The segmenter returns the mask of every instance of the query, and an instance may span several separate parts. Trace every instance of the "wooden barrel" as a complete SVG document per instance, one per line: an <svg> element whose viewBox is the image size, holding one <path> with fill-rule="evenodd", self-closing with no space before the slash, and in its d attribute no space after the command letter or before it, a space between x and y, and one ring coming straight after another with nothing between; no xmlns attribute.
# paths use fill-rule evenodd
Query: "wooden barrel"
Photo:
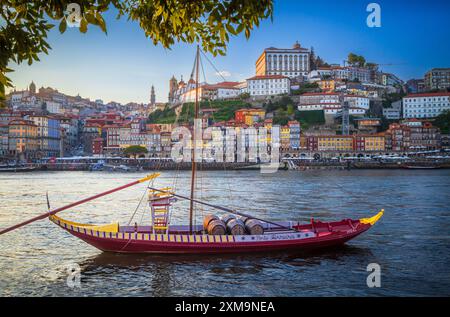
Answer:
<svg viewBox="0 0 450 317"><path fill-rule="evenodd" d="M232 219L228 221L227 226L227 230L229 234L234 235L244 235L245 233L245 226L241 219Z"/></svg>
<svg viewBox="0 0 450 317"><path fill-rule="evenodd" d="M245 224L246 221L250 219L252 219L244 216L239 215L238 218L239 219Z"/></svg>
<svg viewBox="0 0 450 317"><path fill-rule="evenodd" d="M230 220L235 219L236 219L236 216L232 214L228 214L222 217L221 218L221 219L224 223L226 226Z"/></svg>
<svg viewBox="0 0 450 317"><path fill-rule="evenodd" d="M251 235L260 235L264 233L264 229L260 221L253 219L248 219L245 223L245 228L247 232Z"/></svg>
<svg viewBox="0 0 450 317"><path fill-rule="evenodd" d="M208 226L211 221L215 220L219 220L219 217L215 215L206 215L208 216L204 217L203 223L203 227L206 231L208 230Z"/></svg>
<svg viewBox="0 0 450 317"><path fill-rule="evenodd" d="M210 220L207 230L208 234L213 235L225 235L226 233L226 227L222 221L220 220L212 220L211 222Z"/></svg>

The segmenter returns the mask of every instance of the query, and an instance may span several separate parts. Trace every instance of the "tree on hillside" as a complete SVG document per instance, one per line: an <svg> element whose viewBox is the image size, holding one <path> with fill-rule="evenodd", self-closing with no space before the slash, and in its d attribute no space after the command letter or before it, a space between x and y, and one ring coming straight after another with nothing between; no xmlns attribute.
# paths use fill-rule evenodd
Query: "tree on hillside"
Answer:
<svg viewBox="0 0 450 317"><path fill-rule="evenodd" d="M309 58L310 68L311 70L315 70L317 69L316 62L316 57L315 52L313 47L311 47L310 52Z"/></svg>
<svg viewBox="0 0 450 317"><path fill-rule="evenodd" d="M210 52L215 56L219 54L224 56L230 36L244 33L248 39L252 30L259 25L260 21L272 16L273 8L273 0L229 0L225 1L209 0L196 1L188 0L91 0L79 1L80 15L76 11L68 12L68 4L72 9L74 0L64 1L26 1L5 0L1 1L0 18L4 22L0 23L0 102L5 101L5 87L12 87L12 81L5 75L13 70L7 66L12 62L19 64L26 60L30 66L34 61L39 61L39 53L49 54L50 46L47 42L47 34L55 25L49 21L58 23L60 32L65 33L68 23L79 22L79 32L86 33L89 25L97 25L105 34L107 30L103 15L107 11L113 8L118 11L118 18L125 16L130 20L138 22L146 37L150 38L154 45L160 44L165 48L170 48L175 42L200 43L204 51Z"/></svg>
<svg viewBox="0 0 450 317"><path fill-rule="evenodd" d="M446 110L435 118L434 122L433 122L435 126L437 126L441 131L441 133L445 134L449 134L450 132L450 110Z"/></svg>
<svg viewBox="0 0 450 317"><path fill-rule="evenodd" d="M349 53L348 56L347 61L350 66L361 67L365 67L366 65L366 61L364 57L353 53Z"/></svg>
<svg viewBox="0 0 450 317"><path fill-rule="evenodd" d="M239 96L240 99L242 100L246 100L250 98L250 94L247 92L243 92L245 93L241 93Z"/></svg>
<svg viewBox="0 0 450 317"><path fill-rule="evenodd" d="M135 160L139 154L140 155L148 153L148 152L147 148L142 146L137 145L133 145L124 149L123 153L127 156L133 156Z"/></svg>

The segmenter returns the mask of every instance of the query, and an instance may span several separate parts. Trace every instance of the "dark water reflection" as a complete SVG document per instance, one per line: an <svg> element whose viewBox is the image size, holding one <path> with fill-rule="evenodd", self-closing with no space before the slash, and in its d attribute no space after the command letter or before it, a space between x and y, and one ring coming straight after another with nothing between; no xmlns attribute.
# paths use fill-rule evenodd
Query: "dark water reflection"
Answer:
<svg viewBox="0 0 450 317"><path fill-rule="evenodd" d="M381 208L386 208L386 214L373 229L343 246L322 251L235 255L172 256L142 255L126 255L102 253L56 227L47 220L0 237L0 296L204 296L254 296L371 295L375 296L394 295L450 295L450 191L450 171L382 171L316 171L303 173L285 172L272 175L263 175L256 172L210 172L201 178L199 197L274 220L290 220L309 221L311 216L323 220L367 217ZM0 175L0 228L45 211L45 191L49 191L52 205L59 206L124 183L141 176L140 174L112 174L72 172L68 173L39 173L23 175L18 179L16 175ZM142 187L115 194L62 215L75 221L100 223L118 220L122 223L127 222L142 193ZM382 270L382 288L368 288L366 284L366 268L369 263L379 263ZM67 287L67 264L78 264L81 271L81 288ZM175 209L175 223L184 222L186 203L180 202ZM176 178L180 193L185 193L189 173L180 173ZM161 177L156 185L162 186L174 185L174 172ZM136 213L145 221L150 221L143 208ZM207 210L198 209L197 222Z"/></svg>

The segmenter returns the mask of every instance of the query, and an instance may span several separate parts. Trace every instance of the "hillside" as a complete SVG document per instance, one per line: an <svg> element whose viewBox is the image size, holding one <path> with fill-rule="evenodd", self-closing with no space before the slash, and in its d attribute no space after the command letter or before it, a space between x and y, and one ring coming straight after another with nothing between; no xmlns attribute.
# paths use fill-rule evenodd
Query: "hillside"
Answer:
<svg viewBox="0 0 450 317"><path fill-rule="evenodd" d="M214 122L227 121L234 118L234 112L239 109L244 108L248 108L252 105L242 100L220 100L216 101L204 101L200 102L200 111L207 109L218 109L211 116ZM154 123L176 123L176 113L175 108L171 108L167 105L164 110L157 110L149 115L149 122ZM194 105L193 101L188 103L184 103L179 114L177 122L182 123L192 122L194 117Z"/></svg>

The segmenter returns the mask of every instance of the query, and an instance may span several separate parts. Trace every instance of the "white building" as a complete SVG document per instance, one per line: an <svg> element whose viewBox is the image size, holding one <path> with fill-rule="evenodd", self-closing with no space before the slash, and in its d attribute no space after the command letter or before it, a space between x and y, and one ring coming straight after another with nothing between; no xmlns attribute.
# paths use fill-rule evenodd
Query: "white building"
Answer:
<svg viewBox="0 0 450 317"><path fill-rule="evenodd" d="M299 103L298 110L302 111L321 110L326 110L332 113L334 108L336 112L341 109L341 104L339 100L341 94L337 93L305 93L299 97ZM370 103L369 98L365 96L353 95L344 95L344 102L348 102L351 110L353 108L355 113L362 114L366 112L370 108Z"/></svg>
<svg viewBox="0 0 450 317"><path fill-rule="evenodd" d="M250 96L267 96L285 94L290 94L290 81L289 77L284 76L280 75L265 75L263 76L255 76L246 80L247 82L247 90Z"/></svg>
<svg viewBox="0 0 450 317"><path fill-rule="evenodd" d="M403 98L403 118L430 118L435 117L447 110L450 110L450 93L439 92L441 93L438 93L410 94Z"/></svg>
<svg viewBox="0 0 450 317"><path fill-rule="evenodd" d="M53 101L46 101L46 107L47 111L53 114L58 114L63 113L62 109L62 105L60 103Z"/></svg>
<svg viewBox="0 0 450 317"><path fill-rule="evenodd" d="M391 108L383 108L383 115L386 119L391 120L397 120L401 118L401 112L402 104L402 100L397 100L399 101L394 102L391 104Z"/></svg>
<svg viewBox="0 0 450 317"><path fill-rule="evenodd" d="M266 48L257 60L256 63L256 76L277 75L281 75L293 78L304 76L307 76L310 70L309 60L310 52L307 48L302 48L298 42L294 44L293 49L281 49L273 47Z"/></svg>

